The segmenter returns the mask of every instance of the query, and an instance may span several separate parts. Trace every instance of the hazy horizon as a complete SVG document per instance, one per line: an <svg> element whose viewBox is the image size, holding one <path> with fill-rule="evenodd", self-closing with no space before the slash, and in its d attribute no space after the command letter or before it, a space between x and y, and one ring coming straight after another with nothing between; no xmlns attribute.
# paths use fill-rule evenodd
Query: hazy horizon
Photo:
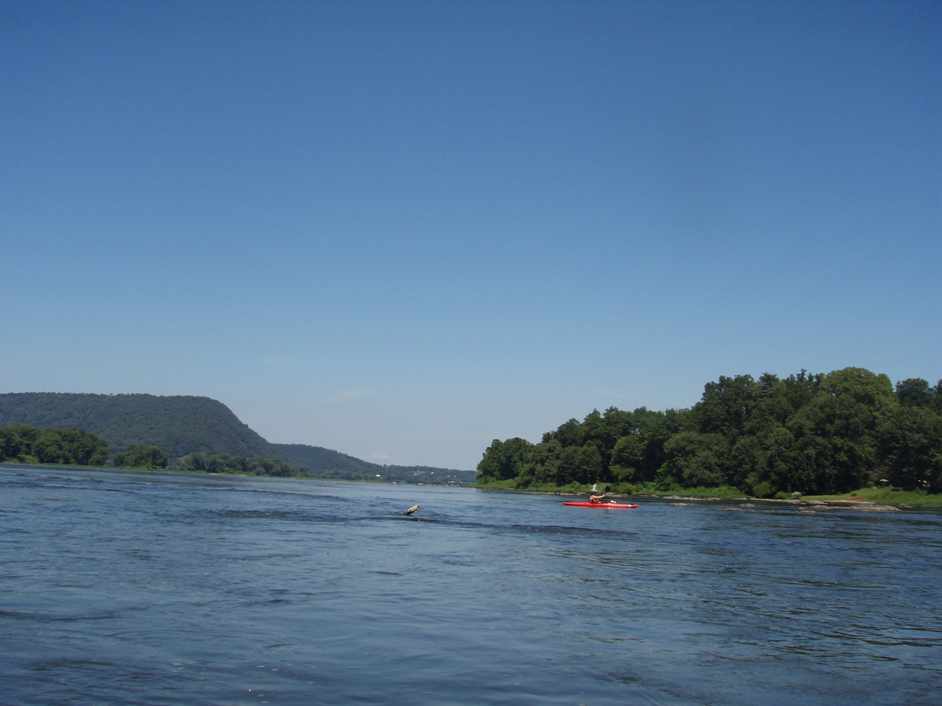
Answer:
<svg viewBox="0 0 942 706"><path fill-rule="evenodd" d="M824 372L852 365L903 378L939 379L942 225L942 7L933 2L746 5L735 3L375 3L262 6L239 2L144 6L22 4L5 9L0 34L4 189L0 189L0 298L5 304L0 391L190 394L217 398L269 441L323 446L378 463L474 468L491 439L519 436L533 440L567 419L608 407L688 408L719 375Z"/></svg>

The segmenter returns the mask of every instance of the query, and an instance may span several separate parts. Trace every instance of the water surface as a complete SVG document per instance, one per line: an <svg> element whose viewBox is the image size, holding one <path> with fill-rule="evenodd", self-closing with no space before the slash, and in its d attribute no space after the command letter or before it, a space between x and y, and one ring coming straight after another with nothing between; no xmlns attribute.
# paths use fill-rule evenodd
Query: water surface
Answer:
<svg viewBox="0 0 942 706"><path fill-rule="evenodd" d="M942 516L929 514L802 513L793 508L642 502L640 510L616 512L562 507L556 497L488 493L439 487L108 473L0 466L0 704L420 704L936 704L942 677ZM416 501L424 506L416 521L397 514Z"/></svg>

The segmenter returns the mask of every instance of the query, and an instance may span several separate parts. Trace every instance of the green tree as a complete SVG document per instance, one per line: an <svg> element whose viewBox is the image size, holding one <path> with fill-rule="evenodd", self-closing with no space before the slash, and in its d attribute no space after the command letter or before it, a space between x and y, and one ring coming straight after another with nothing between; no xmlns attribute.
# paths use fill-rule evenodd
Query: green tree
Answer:
<svg viewBox="0 0 942 706"><path fill-rule="evenodd" d="M818 393L788 421L788 428L795 438L791 486L802 492L838 493L848 491L870 483L876 477L876 431L879 418L897 405L892 385L888 377L859 368L846 368L828 374L821 379Z"/></svg>
<svg viewBox="0 0 942 706"><path fill-rule="evenodd" d="M33 453L40 463L52 463L57 464L67 462L66 452L63 446L61 434L56 430L42 430L32 448Z"/></svg>
<svg viewBox="0 0 942 706"><path fill-rule="evenodd" d="M25 425L10 425L3 428L5 440L3 444L2 454L4 459L25 460L34 455L34 447L41 431L37 428Z"/></svg>
<svg viewBox="0 0 942 706"><path fill-rule="evenodd" d="M674 434L665 445L666 459L658 473L660 482L672 481L683 486L717 486L725 481L723 460L728 452L728 443L722 435L687 431Z"/></svg>
<svg viewBox="0 0 942 706"><path fill-rule="evenodd" d="M692 411L699 431L706 433L718 433L730 438L742 434L750 417L760 398L760 387L750 375L739 375L732 378L721 376L717 382L707 383L700 401Z"/></svg>
<svg viewBox="0 0 942 706"><path fill-rule="evenodd" d="M92 434L75 429L39 429L24 425L12 425L0 429L0 459L14 459L47 463L58 463L83 465L104 463L108 449L104 441Z"/></svg>
<svg viewBox="0 0 942 706"><path fill-rule="evenodd" d="M610 460L610 469L613 480L617 482L640 482L644 480L643 471L648 450L649 438L641 433L634 433L619 438L612 452Z"/></svg>
<svg viewBox="0 0 942 706"><path fill-rule="evenodd" d="M782 381L784 393L792 414L800 410L812 400L819 392L824 375L820 374L810 374L804 369L797 374L790 375Z"/></svg>
<svg viewBox="0 0 942 706"><path fill-rule="evenodd" d="M63 445L66 451L66 462L81 465L103 465L108 458L108 446L104 441L95 435L79 429L65 429L60 431Z"/></svg>
<svg viewBox="0 0 942 706"><path fill-rule="evenodd" d="M837 397L821 394L789 421L789 430L795 438L795 455L791 481L786 486L805 492L832 493L845 492L866 484L874 475L876 458L874 428L877 421L871 409L846 397Z"/></svg>
<svg viewBox="0 0 942 706"><path fill-rule="evenodd" d="M854 401L871 409L875 412L892 405L895 401L895 397L892 384L888 376L881 374L877 374L862 368L849 367L832 372L823 377L821 384L822 391L833 396L850 398Z"/></svg>
<svg viewBox="0 0 942 706"><path fill-rule="evenodd" d="M654 480L659 469L666 459L665 445L672 435L688 429L691 419L690 413L686 411L668 410L664 412L655 412L642 407L634 410L633 415L638 434L644 443L644 450L635 480L643 482ZM623 460L620 465L625 465Z"/></svg>
<svg viewBox="0 0 942 706"><path fill-rule="evenodd" d="M574 446L563 447L560 457L560 474L564 483L572 482L581 483L594 483L602 480L603 464L601 454L596 446L590 442L580 447Z"/></svg>
<svg viewBox="0 0 942 706"><path fill-rule="evenodd" d="M934 492L942 491L942 417L930 409L918 406L901 406L891 411L881 419L879 427L879 458L889 480L893 485L907 489L924 488Z"/></svg>
<svg viewBox="0 0 942 706"><path fill-rule="evenodd" d="M777 425L769 429L761 438L765 457L765 469L755 478L747 478L745 488L760 496L770 496L779 491L794 492L802 492L808 488L807 479L801 477L796 459L797 451L793 434L783 425Z"/></svg>
<svg viewBox="0 0 942 706"><path fill-rule="evenodd" d="M563 484L567 482L564 478L561 460L563 447L557 440L551 439L550 441L542 442L531 447L523 464L519 477L521 486L527 486L533 483Z"/></svg>
<svg viewBox="0 0 942 706"><path fill-rule="evenodd" d="M21 441L18 434L13 427L0 427L0 461L19 458L21 451Z"/></svg>
<svg viewBox="0 0 942 706"><path fill-rule="evenodd" d="M578 420L572 418L560 425L555 431L544 434L543 441L557 440L563 447L572 446L582 446L585 440L585 430Z"/></svg>
<svg viewBox="0 0 942 706"><path fill-rule="evenodd" d="M151 445L131 445L124 453L120 454L115 457L115 465L126 467L138 467L155 469L158 468L166 468L168 464L168 460L167 456L159 447Z"/></svg>
<svg viewBox="0 0 942 706"><path fill-rule="evenodd" d="M610 452L621 437L628 435L638 430L635 414L631 412L620 410L614 407L610 407L605 410L603 417L603 428L606 447Z"/></svg>
<svg viewBox="0 0 942 706"><path fill-rule="evenodd" d="M758 397L744 428L747 434L761 436L776 425L784 424L794 411L788 393L787 382L770 373L764 373L757 382Z"/></svg>
<svg viewBox="0 0 942 706"><path fill-rule="evenodd" d="M483 480L501 480L512 479L518 476L527 460L527 456L532 444L521 438L512 438L505 441L495 439L484 453L483 457L477 468L479 477Z"/></svg>
<svg viewBox="0 0 942 706"><path fill-rule="evenodd" d="M901 405L908 406L912 406L929 407L933 405L934 399L934 392L930 387L928 381L920 378L910 378L896 383L896 396Z"/></svg>
<svg viewBox="0 0 942 706"><path fill-rule="evenodd" d="M729 460L722 464L724 468L725 481L729 484L739 488L753 490L760 487L760 483L768 481L768 453L765 445L760 437L752 435L745 435L736 439L731 448ZM772 492L771 485L761 487L767 494Z"/></svg>

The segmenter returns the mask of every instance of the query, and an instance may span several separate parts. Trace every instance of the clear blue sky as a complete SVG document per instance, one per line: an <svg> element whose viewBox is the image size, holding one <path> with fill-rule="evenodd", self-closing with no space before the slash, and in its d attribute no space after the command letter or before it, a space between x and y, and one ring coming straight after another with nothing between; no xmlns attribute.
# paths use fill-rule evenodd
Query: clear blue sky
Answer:
<svg viewBox="0 0 942 706"><path fill-rule="evenodd" d="M201 394L220 399L267 439L324 445L374 461L473 467L492 437L531 438L595 407L689 407L719 375L826 371L854 364L901 378L942 376L942 6L937 2L289 2L229 2L144 3L8 2L0 12L0 390Z"/></svg>

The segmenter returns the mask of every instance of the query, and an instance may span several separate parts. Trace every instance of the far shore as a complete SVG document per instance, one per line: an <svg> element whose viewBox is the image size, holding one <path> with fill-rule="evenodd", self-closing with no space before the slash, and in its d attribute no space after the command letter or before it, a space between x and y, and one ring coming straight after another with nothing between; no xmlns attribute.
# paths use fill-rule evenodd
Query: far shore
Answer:
<svg viewBox="0 0 942 706"><path fill-rule="evenodd" d="M802 495L790 498L755 498L728 487L717 488L698 487L661 491L646 488L633 492L614 491L606 493L610 498L655 500L680 505L699 503L728 503L742 508L763 505L782 505L796 507L803 512L810 512L846 509L865 512L942 511L942 495L888 488L865 488L841 495ZM168 475L219 478L238 478L296 480L313 480L346 483L390 483L389 481L372 479L348 479L312 476L271 476L235 471L208 472L188 469L66 465L60 464L34 464L10 461L2 461L0 467L19 470L93 471L139 475ZM466 484L461 486L488 492L500 492L568 497L584 497L591 493L591 486L577 487L571 486L515 488L506 481L481 484ZM426 482L415 485L439 485Z"/></svg>
<svg viewBox="0 0 942 706"><path fill-rule="evenodd" d="M339 478L326 476L304 475L287 475L283 476L260 474L236 470L208 471L192 469L78 465L74 464L30 463L19 461L0 461L0 467L18 470L41 470L102 472L145 476L151 475L190 476L205 478L238 478L247 479L309 481L325 481L343 483L361 483L399 485L423 485L447 487L456 485L451 483L434 483L427 481L412 483L405 481L389 481L372 478ZM471 487L468 483L459 487Z"/></svg>

